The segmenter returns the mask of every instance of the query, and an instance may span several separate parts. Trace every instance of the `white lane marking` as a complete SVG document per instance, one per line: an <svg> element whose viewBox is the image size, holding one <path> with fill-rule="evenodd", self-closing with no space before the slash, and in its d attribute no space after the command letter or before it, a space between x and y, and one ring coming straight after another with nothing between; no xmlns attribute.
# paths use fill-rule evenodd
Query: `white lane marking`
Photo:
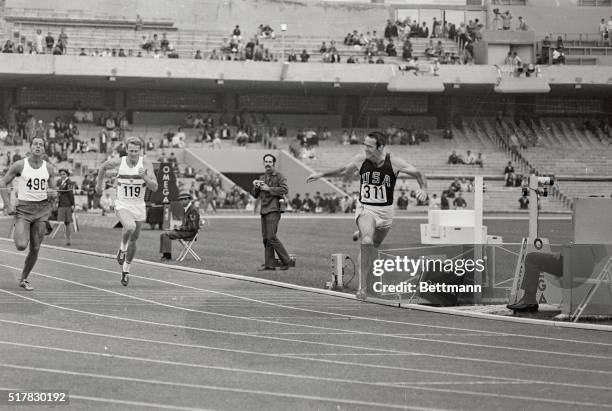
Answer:
<svg viewBox="0 0 612 411"><path fill-rule="evenodd" d="M289 358L310 361L345 365L418 372L435 374L464 376L476 378L486 378L498 380L515 380L510 378L443 371L429 370L401 367L396 367L373 364L356 364L352 362L295 356L288 354L276 354L233 349L228 349L217 347L180 343L174 343L156 340L145 339L81 331L8 320L0 319L0 322L5 323L52 330L83 335L98 336L106 338L112 338L182 347L206 349L235 353L253 355L267 356L275 358ZM454 359L479 362L483 362L507 365L513 365L521 367L529 367L561 370L565 371L589 373L608 375L612 374L612 372L600 370L571 368L551 365L540 365L494 360L483 360L475 358L465 357L454 357L426 354L428 355L418 354L420 356L424 356L437 358ZM94 313L81 312L95 316L118 319L122 319L126 321L139 323L152 324L149 321L137 320ZM15 294L14 295L45 305L63 310L79 312L78 310L56 306L51 304ZM565 383L561 383L551 382L551 384L565 385ZM407 351L406 355L417 355ZM540 381L534 380L534 383L541 383ZM11 293L5 290L0 290L6 293ZM519 381L525 381L525 379L520 379ZM167 326L172 327L169 323Z"/></svg>
<svg viewBox="0 0 612 411"><path fill-rule="evenodd" d="M168 386L210 390L217 391L260 395L265 396L274 396L284 398L310 400L357 405L363 405L399 409L432 410L432 408L418 407L413 407L403 404L393 404L342 399L335 397L328 397L291 394L268 391L247 389L207 385L173 382L103 374L78 372L54 369L16 365L12 364L0 363L0 367L41 372L54 373L62 375L66 375L104 379ZM612 405L588 402L572 401L515 395L457 390L417 386L410 387L419 390L473 396L514 399L524 401L534 401L546 403L607 408L612 408Z"/></svg>
<svg viewBox="0 0 612 411"><path fill-rule="evenodd" d="M417 326L427 328L447 329L463 331L480 332L495 335L521 337L529 339L536 339L567 342L575 342L580 344L611 345L612 344L585 340L578 340L519 334L512 334L476 329L467 329L418 323L413 323L390 320L333 313L317 310L276 304L269 302L245 297L234 294L223 293L218 291L198 288L156 279L143 278L185 288L195 289L207 292L284 308L323 314L342 316L352 319L360 319L377 322ZM355 300L354 296L341 294L335 292L315 289L267 280L250 277L207 270L187 268L179 266L171 266L144 260L134 260L150 266L176 269L186 274L196 275L203 274L214 276L219 278L253 282L281 287L295 291L315 292L349 300ZM444 314L468 316L490 320L523 323L540 326L544 325L562 328L587 329L602 331L612 331L612 327L608 326L585 324L568 323L553 321L503 317L485 314L468 313L455 310L445 310ZM54 246L46 246L47 248L99 257L110 258L114 257L95 252L80 250L67 250L63 248ZM41 259L107 272L115 274L115 272L99 268L41 257ZM423 311L440 312L432 307L411 305L407 308ZM19 255L19 253L0 249L0 252Z"/></svg>
<svg viewBox="0 0 612 411"><path fill-rule="evenodd" d="M424 410L441 410L438 408L414 407L402 404L393 404L376 402L362 401L332 397L315 396L298 394L292 394L279 392L209 385L187 383L130 377L95 373L88 373L56 369L49 368L25 366L13 364L0 363L0 367L22 370L41 372L72 376L85 377L97 379L106 379L116 381L121 381L166 386L188 388L243 394L248 394L264 396L271 396L283 398L338 403L397 409Z"/></svg>
<svg viewBox="0 0 612 411"><path fill-rule="evenodd" d="M177 310L240 320L261 322L269 324L297 327L329 331L345 331L349 333L358 335L380 337L379 333L360 331L339 329L331 327L316 326L285 322L259 319L187 308L130 295L66 279L33 271L31 273L44 277L100 291L117 296L121 296L131 299ZM464 342L432 339L428 338L405 336L394 336L393 338L421 341L443 344L456 345L468 347L485 348L496 350L504 350L524 352L539 354L556 355L567 357L587 358L608 360L612 359L612 357L601 355L578 353L549 351L497 345L469 343ZM252 337L278 339L284 341L297 342L309 344L322 345L327 344L319 342L296 340L260 335L251 335ZM378 351L378 349L340 344L329 344L331 346L355 349L362 349ZM0 265L18 271L19 268L3 264ZM203 329L199 330L219 333L219 330ZM238 333L237 332L233 335L250 335L244 332ZM387 352L399 352L394 349ZM108 270L98 269L102 271Z"/></svg>

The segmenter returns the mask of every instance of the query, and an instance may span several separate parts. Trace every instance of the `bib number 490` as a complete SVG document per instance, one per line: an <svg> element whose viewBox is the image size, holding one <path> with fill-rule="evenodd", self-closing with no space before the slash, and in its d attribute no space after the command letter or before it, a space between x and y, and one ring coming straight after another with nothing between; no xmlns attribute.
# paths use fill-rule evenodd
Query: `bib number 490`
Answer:
<svg viewBox="0 0 612 411"><path fill-rule="evenodd" d="M42 191L46 190L46 187L47 183L46 179L32 178L30 178L26 184L26 185L30 190L37 191Z"/></svg>

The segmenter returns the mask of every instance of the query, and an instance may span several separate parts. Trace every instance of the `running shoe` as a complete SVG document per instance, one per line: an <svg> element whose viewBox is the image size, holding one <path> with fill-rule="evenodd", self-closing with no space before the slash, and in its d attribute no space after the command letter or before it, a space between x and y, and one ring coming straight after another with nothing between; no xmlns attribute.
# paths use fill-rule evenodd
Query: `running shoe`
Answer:
<svg viewBox="0 0 612 411"><path fill-rule="evenodd" d="M126 255L126 251L119 250L116 257L117 261L120 266L123 266L123 264L125 261Z"/></svg>
<svg viewBox="0 0 612 411"><path fill-rule="evenodd" d="M353 234L352 238L355 242L359 240L360 236L360 234L359 230L356 230Z"/></svg>
<svg viewBox="0 0 612 411"><path fill-rule="evenodd" d="M129 280L129 273L127 272L122 272L121 284L124 286L128 286Z"/></svg>
<svg viewBox="0 0 612 411"><path fill-rule="evenodd" d="M25 280L21 280L19 284L19 287L23 288L27 291L32 291L35 289L30 285L29 281Z"/></svg>

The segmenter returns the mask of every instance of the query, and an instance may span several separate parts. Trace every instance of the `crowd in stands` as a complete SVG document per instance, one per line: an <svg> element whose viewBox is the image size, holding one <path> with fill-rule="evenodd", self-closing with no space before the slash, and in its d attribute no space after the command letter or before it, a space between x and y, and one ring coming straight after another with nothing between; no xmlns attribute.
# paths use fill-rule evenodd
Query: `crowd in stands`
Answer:
<svg viewBox="0 0 612 411"><path fill-rule="evenodd" d="M472 154L471 150L467 150L465 156L458 154L454 149L449 156L446 164L453 164L451 165L461 164L472 165L476 165L480 167L484 167L484 160L483 156L481 152L478 153L476 157Z"/></svg>
<svg viewBox="0 0 612 411"><path fill-rule="evenodd" d="M415 127L398 127L392 124L384 130L384 132L387 138L387 145L417 145L429 141L429 136L422 125L419 125Z"/></svg>
<svg viewBox="0 0 612 411"><path fill-rule="evenodd" d="M200 170L197 170L193 175L193 180L189 183L189 187L181 180L178 184L178 192L189 191L197 203L196 204L202 212L207 213L209 212L216 213L218 208L229 209L246 209L250 202L250 196L246 191L235 185L228 190L224 190L220 175L214 173L209 170L206 174Z"/></svg>
<svg viewBox="0 0 612 411"><path fill-rule="evenodd" d="M308 192L302 196L298 193L290 200L286 211L298 213L354 213L356 208L358 197L356 193L351 196L339 196L336 192L328 193L323 193L317 192L312 198Z"/></svg>
<svg viewBox="0 0 612 411"><path fill-rule="evenodd" d="M63 27L62 27L56 39L51 32L48 32L46 36L43 34L41 29L37 29L33 39L27 40L25 36L20 36L17 43L10 39L5 42L2 48L3 53L36 54L47 54L60 55L67 54L68 46L68 36Z"/></svg>

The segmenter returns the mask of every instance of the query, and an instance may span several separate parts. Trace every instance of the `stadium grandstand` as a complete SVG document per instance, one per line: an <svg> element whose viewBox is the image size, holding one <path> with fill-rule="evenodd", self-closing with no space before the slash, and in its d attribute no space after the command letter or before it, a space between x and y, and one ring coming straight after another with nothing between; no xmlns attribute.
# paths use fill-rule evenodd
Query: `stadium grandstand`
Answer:
<svg viewBox="0 0 612 411"><path fill-rule="evenodd" d="M612 47L607 33L610 11L605 2L547 1L448 1L442 6L419 1L417 7L382 1L284 3L278 10L276 2L233 2L223 7L215 3L182 1L178 7L133 1L78 10L71 1L21 3L7 0L2 8L3 66L3 151L14 152L11 143L25 143L31 135L57 130L51 150L59 162L65 161L83 178L103 159L99 138L109 139L106 156L126 134L135 134L153 143L148 155L155 160L174 152L181 183L202 190L203 175L209 174L211 148L234 149L238 147L289 150L294 137L300 139L300 148L293 152L300 166L323 170L347 159L359 149L346 143L346 135L384 128L394 152L406 157L428 174L440 196L455 179L484 175L486 187L485 210L517 211L522 177L532 172L559 175L560 185L542 204L544 212L569 212L574 194L609 195L608 180L612 175L609 158L610 130L609 68L612 64ZM214 191L221 192L220 207L243 208L253 206L245 185L226 177L247 171L223 168ZM335 180L334 203L352 195L355 187ZM504 167L512 160L516 181L508 187ZM476 165L464 158L467 150L484 161ZM190 164L184 154L186 146L200 161ZM457 151L460 160L451 165L447 160L452 151ZM309 188L295 183L302 195ZM409 205L420 209L414 197ZM410 193L410 184L399 188Z"/></svg>

